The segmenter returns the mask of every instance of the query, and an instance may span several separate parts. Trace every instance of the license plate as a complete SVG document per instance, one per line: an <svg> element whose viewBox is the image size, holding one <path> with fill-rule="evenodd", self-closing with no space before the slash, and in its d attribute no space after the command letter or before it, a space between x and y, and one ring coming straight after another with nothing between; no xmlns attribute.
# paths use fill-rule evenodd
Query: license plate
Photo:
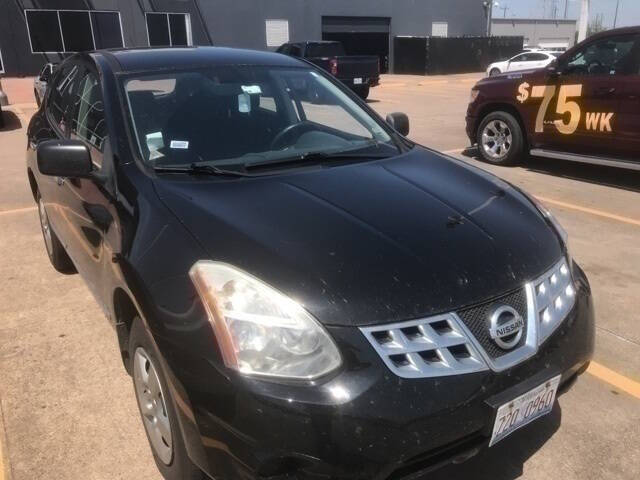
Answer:
<svg viewBox="0 0 640 480"><path fill-rule="evenodd" d="M363 79L361 78L354 78L354 83L355 85L359 85L363 83Z"/></svg>
<svg viewBox="0 0 640 480"><path fill-rule="evenodd" d="M491 439L489 446L493 445L505 438L516 430L541 417L547 414L552 410L561 377L562 376L558 375L528 392L501 406L498 409Z"/></svg>

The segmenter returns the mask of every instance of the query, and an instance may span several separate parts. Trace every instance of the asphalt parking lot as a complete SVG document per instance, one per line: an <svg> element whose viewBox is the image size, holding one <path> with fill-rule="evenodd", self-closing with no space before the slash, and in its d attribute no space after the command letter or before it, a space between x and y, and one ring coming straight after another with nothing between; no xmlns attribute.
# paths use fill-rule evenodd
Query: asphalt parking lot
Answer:
<svg viewBox="0 0 640 480"><path fill-rule="evenodd" d="M464 131L464 117L470 89L479 74L440 77L384 76L382 85L371 92L370 105L382 115L396 111L406 112L411 120L411 139L490 171L532 193L548 205L570 234L571 253L587 272L593 288L597 315L597 343L594 364L558 402L552 413L462 465L449 466L429 479L594 479L637 480L640 473L640 173L540 159L512 168L490 166L475 160ZM49 264L42 241L37 215L24 168L25 128L36 107L31 98L20 98L5 110L7 125L0 133L0 163L3 175L0 191L0 480L67 479L159 479L138 415L131 383L121 364L114 333L79 276L58 275Z"/></svg>

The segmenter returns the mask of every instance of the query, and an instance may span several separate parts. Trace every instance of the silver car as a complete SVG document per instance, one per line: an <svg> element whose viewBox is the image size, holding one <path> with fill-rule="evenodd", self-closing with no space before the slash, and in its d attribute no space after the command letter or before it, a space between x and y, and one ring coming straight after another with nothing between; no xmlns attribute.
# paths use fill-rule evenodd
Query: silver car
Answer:
<svg viewBox="0 0 640 480"><path fill-rule="evenodd" d="M38 75L34 78L34 94L38 107L40 106L44 98L46 91L46 89L55 68L55 64L51 63L46 63Z"/></svg>

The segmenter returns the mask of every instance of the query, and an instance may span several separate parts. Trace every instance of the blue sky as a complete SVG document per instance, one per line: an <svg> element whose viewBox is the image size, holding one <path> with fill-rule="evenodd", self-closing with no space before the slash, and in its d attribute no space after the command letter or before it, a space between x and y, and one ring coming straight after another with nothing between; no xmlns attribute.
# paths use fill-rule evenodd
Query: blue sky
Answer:
<svg viewBox="0 0 640 480"><path fill-rule="evenodd" d="M494 0L500 3L500 7L494 7L493 17L504 17L502 7L508 7L506 14L507 18L514 17L527 17L550 18L554 0ZM619 6L617 26L640 25L640 0L619 0ZM594 18L598 14L603 14L603 22L606 27L613 27L616 5L616 0L591 0L590 18ZM577 19L579 15L581 0L556 0L559 19L564 17L565 1L568 1L568 18Z"/></svg>

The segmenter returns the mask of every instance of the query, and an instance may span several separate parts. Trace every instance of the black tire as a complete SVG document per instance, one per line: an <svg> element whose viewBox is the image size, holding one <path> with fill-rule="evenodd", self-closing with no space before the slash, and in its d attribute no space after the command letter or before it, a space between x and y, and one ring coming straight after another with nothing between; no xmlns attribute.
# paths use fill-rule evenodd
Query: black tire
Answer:
<svg viewBox="0 0 640 480"><path fill-rule="evenodd" d="M77 273L75 266L65 250L63 246L49 222L47 213L39 193L37 195L37 202L40 222L45 248L52 266L60 273L69 274Z"/></svg>
<svg viewBox="0 0 640 480"><path fill-rule="evenodd" d="M370 86L368 85L360 85L354 87L354 90L357 95L365 101L368 97L370 93Z"/></svg>
<svg viewBox="0 0 640 480"><path fill-rule="evenodd" d="M157 453L147 428L145 430L156 465L165 480L205 480L205 475L189 458L178 422L173 398L164 374L162 364L159 360L159 354L151 337L140 318L136 317L133 321L129 341L129 353L131 364L131 370L137 402L144 428L144 415L136 387L135 372L136 351L141 348L147 356L153 366L159 380L161 390L160 394L164 399L165 410L171 427L172 450L170 461L166 464Z"/></svg>
<svg viewBox="0 0 640 480"><path fill-rule="evenodd" d="M494 76L499 74L502 73L498 68L495 68L490 71L489 76Z"/></svg>
<svg viewBox="0 0 640 480"><path fill-rule="evenodd" d="M512 114L502 111L496 111L487 115L481 122L476 133L476 137L479 154L483 160L489 163L499 165L512 165L520 162L524 160L525 141L520 124ZM488 139L492 137L491 133L496 137L497 141L488 141L482 136L487 128Z"/></svg>

